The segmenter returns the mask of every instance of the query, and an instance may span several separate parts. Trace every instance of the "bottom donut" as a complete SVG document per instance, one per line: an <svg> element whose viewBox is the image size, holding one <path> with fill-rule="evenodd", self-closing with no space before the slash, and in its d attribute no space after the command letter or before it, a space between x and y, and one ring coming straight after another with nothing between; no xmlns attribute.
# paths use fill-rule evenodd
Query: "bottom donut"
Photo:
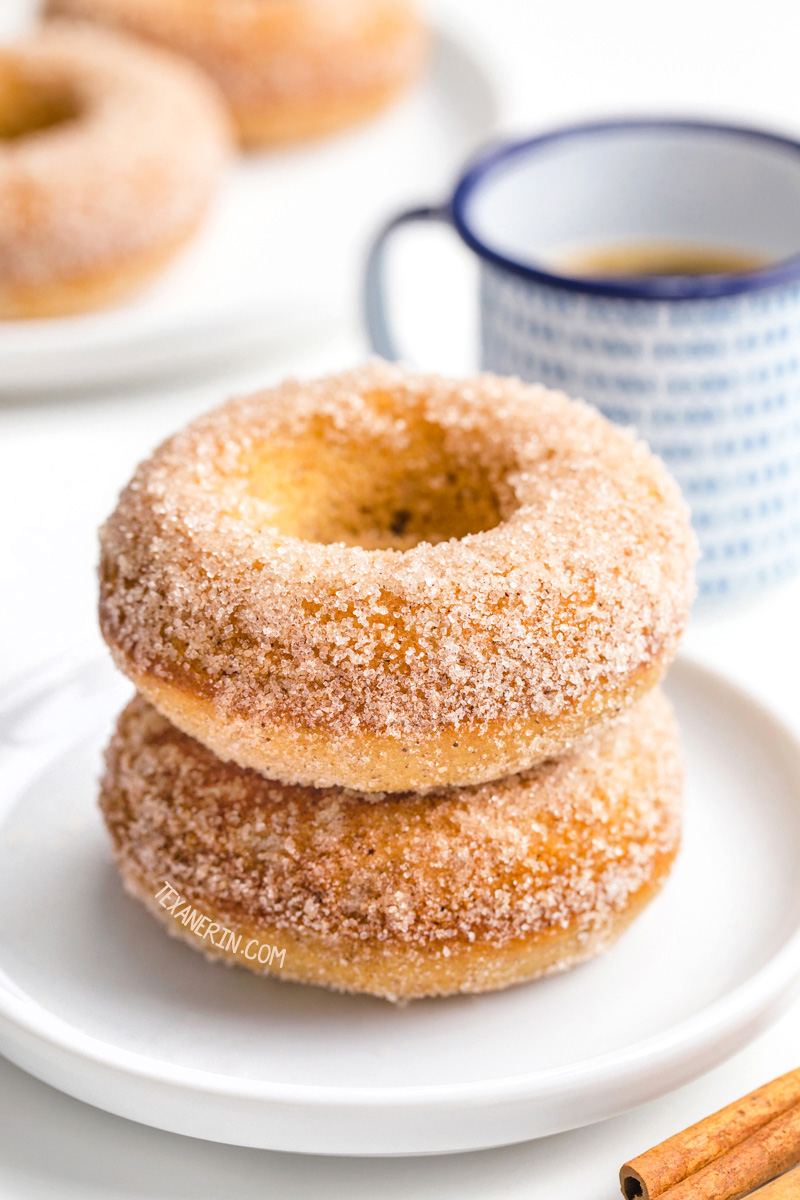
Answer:
<svg viewBox="0 0 800 1200"><path fill-rule="evenodd" d="M488 991L566 969L607 949L656 893L669 872L679 845L682 772L677 730L669 702L657 689L638 702L616 725L578 753L497 782L432 792L368 796L337 788L317 789L284 785L218 759L201 744L180 732L139 696L122 713L106 753L101 806L126 888L174 933L210 957L282 978L393 999Z"/></svg>

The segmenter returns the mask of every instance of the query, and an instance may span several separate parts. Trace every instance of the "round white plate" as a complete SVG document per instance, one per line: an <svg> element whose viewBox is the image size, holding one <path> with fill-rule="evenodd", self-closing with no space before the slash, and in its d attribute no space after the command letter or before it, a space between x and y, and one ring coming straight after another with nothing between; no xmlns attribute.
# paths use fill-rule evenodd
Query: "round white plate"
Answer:
<svg viewBox="0 0 800 1200"><path fill-rule="evenodd" d="M74 668L54 667L6 697L0 716L0 1047L14 1062L66 1092L128 1118L197 1137L259 1147L329 1154L409 1154L443 1152L511 1143L587 1124L633 1107L695 1077L745 1043L774 1016L800 971L800 894L795 883L800 851L800 746L774 718L720 677L686 661L675 664L669 683L683 729L688 772L686 838L678 866L664 892L609 955L566 974L492 995L421 1001L399 1008L372 998L343 996L212 964L173 940L121 889L95 803L100 750L129 688L102 659Z"/></svg>
<svg viewBox="0 0 800 1200"><path fill-rule="evenodd" d="M243 157L231 170L213 216L192 246L144 292L128 303L103 312L78 317L0 323L0 393L22 388L67 387L113 382L190 365L355 322L361 262L371 235L388 215L410 202L444 193L466 157L493 134L499 112L498 90L483 54L473 50L469 36L437 28L429 67L421 83L374 121L317 144Z"/></svg>

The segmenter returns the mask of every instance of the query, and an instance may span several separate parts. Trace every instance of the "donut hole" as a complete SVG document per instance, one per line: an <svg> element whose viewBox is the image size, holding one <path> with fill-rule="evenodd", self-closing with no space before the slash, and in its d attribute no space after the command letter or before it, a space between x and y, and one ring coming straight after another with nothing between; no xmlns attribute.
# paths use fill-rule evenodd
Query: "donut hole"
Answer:
<svg viewBox="0 0 800 1200"><path fill-rule="evenodd" d="M264 525L313 543L356 546L368 549L409 549L423 542L433 544L492 529L503 521L513 500L503 481L503 472L491 468L476 437L454 439L445 428L427 419L405 419L399 434L396 423L372 436L352 437L321 421L288 443L263 443L251 454L246 470L248 493L264 503ZM458 440L458 453L453 450L453 441Z"/></svg>
<svg viewBox="0 0 800 1200"><path fill-rule="evenodd" d="M80 107L77 98L63 82L39 79L25 74L12 63L0 59L0 141L13 141L48 130L77 118L80 114Z"/></svg>

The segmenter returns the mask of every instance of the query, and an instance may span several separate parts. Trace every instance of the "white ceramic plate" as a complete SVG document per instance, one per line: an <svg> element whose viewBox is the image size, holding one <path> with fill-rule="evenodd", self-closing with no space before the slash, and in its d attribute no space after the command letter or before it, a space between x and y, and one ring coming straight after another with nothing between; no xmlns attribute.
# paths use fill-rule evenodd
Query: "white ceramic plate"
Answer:
<svg viewBox="0 0 800 1200"><path fill-rule="evenodd" d="M129 689L102 659L76 668L57 667L15 689L0 712L0 1051L54 1086L110 1111L169 1130L236 1144L327 1154L407 1154L443 1152L511 1143L587 1124L640 1104L700 1074L748 1040L774 1016L800 971L800 894L795 883L800 851L800 747L775 719L720 677L686 661L676 664L669 679L684 734L688 771L685 849L665 891L610 954L569 973L493 995L416 1002L404 1007L256 977L206 960L173 940L120 888L95 804L100 748Z"/></svg>
<svg viewBox="0 0 800 1200"><path fill-rule="evenodd" d="M0 323L0 391L106 383L182 367L331 328L355 321L361 262L371 235L387 216L408 203L445 192L464 159L493 133L499 112L498 90L483 54L472 49L469 37L438 29L426 78L382 116L352 131L312 145L242 158L232 169L214 214L197 240L154 284L125 306L76 318Z"/></svg>

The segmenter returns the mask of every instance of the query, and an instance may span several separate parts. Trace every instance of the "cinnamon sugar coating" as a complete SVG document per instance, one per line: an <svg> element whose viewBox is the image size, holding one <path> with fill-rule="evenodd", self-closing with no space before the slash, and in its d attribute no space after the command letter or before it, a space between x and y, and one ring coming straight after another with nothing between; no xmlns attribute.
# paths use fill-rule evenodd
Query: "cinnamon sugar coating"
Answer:
<svg viewBox="0 0 800 1200"><path fill-rule="evenodd" d="M206 748L178 731L139 696L123 711L107 751L100 801L124 881L176 933L213 955L215 946L191 934L153 901L166 880L185 902L230 930L289 948L280 976L393 996L427 994L443 990L479 990L565 967L603 948L631 914L656 891L669 869L680 837L681 766L677 732L669 703L657 689L632 708L616 726L580 753L498 782L432 793L370 797L340 789L307 789L280 784L215 758ZM494 974L511 953L518 970L512 977ZM258 970L239 953L221 956Z"/></svg>
<svg viewBox="0 0 800 1200"><path fill-rule="evenodd" d="M312 383L289 382L256 395L231 400L164 443L138 470L101 533L101 626L118 664L170 719L226 757L292 783L353 786L368 792L476 782L524 769L570 747L656 682L673 655L693 597L694 540L677 486L646 448L587 406L543 388L489 376L455 382L377 363Z"/></svg>
<svg viewBox="0 0 800 1200"><path fill-rule="evenodd" d="M225 116L213 87L193 66L122 36L67 21L48 22L24 41L0 48L0 313L23 315L26 302L34 313L48 306L38 300L37 289L91 286L95 274L120 268L133 278L137 255L149 260L173 250L192 233L206 212L230 152L230 138ZM69 306L80 309L80 297L75 294Z"/></svg>
<svg viewBox="0 0 800 1200"><path fill-rule="evenodd" d="M226 98L243 140L249 145L311 136L359 120L381 106L421 71L428 39L415 4L408 0L48 0L47 11L94 21L129 32L191 58L214 80Z"/></svg>

